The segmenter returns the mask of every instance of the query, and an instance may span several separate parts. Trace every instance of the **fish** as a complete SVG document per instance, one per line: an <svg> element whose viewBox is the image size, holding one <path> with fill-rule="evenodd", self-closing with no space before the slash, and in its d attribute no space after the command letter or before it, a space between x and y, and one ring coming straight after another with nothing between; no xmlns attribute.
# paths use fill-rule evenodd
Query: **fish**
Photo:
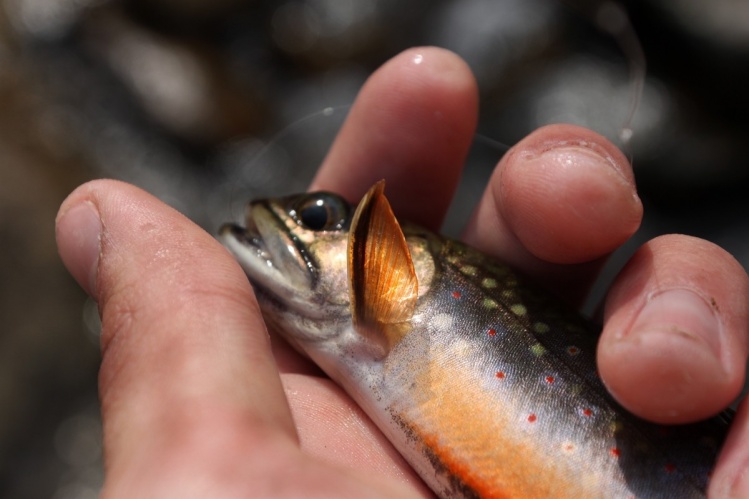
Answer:
<svg viewBox="0 0 749 499"><path fill-rule="evenodd" d="M702 422L670 427L645 421L623 409L608 392L597 374L595 354L600 328L513 269L460 242L397 219L384 193L384 180L371 188L355 209L334 192L315 192L249 203L244 227L229 222L219 229L219 238L240 263L253 285L266 322L340 385L358 404L433 491L441 498L705 498L709 477L733 416L728 411Z"/></svg>

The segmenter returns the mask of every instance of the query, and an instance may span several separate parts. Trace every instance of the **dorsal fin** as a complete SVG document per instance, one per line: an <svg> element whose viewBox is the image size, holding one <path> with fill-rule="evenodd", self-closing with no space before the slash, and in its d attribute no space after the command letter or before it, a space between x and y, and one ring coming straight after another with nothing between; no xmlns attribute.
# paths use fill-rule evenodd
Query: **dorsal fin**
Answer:
<svg viewBox="0 0 749 499"><path fill-rule="evenodd" d="M418 295L418 283L410 252L403 233L384 194L385 181L381 180L372 187L359 204L352 220L348 243L348 275L353 325L357 332L367 338L380 356L384 357L402 338L408 331L408 326L414 312Z"/></svg>

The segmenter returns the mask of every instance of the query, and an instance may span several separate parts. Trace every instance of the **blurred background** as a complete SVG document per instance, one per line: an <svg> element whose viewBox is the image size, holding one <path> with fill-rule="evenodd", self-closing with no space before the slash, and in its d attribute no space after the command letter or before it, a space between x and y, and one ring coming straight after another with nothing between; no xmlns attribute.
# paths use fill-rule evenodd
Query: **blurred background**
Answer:
<svg viewBox="0 0 749 499"><path fill-rule="evenodd" d="M570 122L588 126L617 141L627 123L633 95L640 94L638 109L630 126L634 134L625 150L633 160L647 215L642 229L607 268L609 277L639 242L662 232L685 232L721 243L745 265L749 262L749 154L749 3L738 0L638 0L624 4L647 61L647 75L636 83L642 68L637 41L630 34L620 5L594 0L411 0L1 0L0 5L0 425L0 498L95 498L102 483L100 427L97 402L98 332L96 310L61 266L54 243L54 217L61 200L80 183L96 177L112 177L135 183L176 207L212 233L222 222L237 219L247 198L304 191L367 75L389 58L410 45L434 44L450 48L466 58L478 77L482 101L479 131L446 232L456 234L495 164L508 146L543 123Z"/></svg>

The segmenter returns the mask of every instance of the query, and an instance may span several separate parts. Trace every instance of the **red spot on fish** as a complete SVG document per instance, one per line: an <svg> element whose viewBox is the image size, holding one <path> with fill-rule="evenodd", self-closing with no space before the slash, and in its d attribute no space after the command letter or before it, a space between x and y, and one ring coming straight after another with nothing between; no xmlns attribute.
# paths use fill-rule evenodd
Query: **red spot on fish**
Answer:
<svg viewBox="0 0 749 499"><path fill-rule="evenodd" d="M495 375L497 379L504 379L505 377L505 373L502 371L497 371Z"/></svg>
<svg viewBox="0 0 749 499"><path fill-rule="evenodd" d="M616 458L620 457L621 452L619 448L615 447L613 448L611 448L610 451L611 456Z"/></svg>
<svg viewBox="0 0 749 499"><path fill-rule="evenodd" d="M570 355L574 355L572 356L579 354L580 350L578 347L574 346L570 346L567 349L567 353Z"/></svg>
<svg viewBox="0 0 749 499"><path fill-rule="evenodd" d="M531 413L528 417L527 419L529 423L533 423L536 422L537 418L537 416L533 413Z"/></svg>
<svg viewBox="0 0 749 499"><path fill-rule="evenodd" d="M453 298L456 299L460 299L461 297L461 293L458 291L453 291L452 294Z"/></svg>
<svg viewBox="0 0 749 499"><path fill-rule="evenodd" d="M490 336L495 336L497 332L496 331L495 329L491 328L486 332Z"/></svg>
<svg viewBox="0 0 749 499"><path fill-rule="evenodd" d="M667 474L668 473L673 473L676 469L675 465L674 465L670 463L666 464L664 468Z"/></svg>
<svg viewBox="0 0 749 499"><path fill-rule="evenodd" d="M554 383L555 379L553 376L546 376L545 379L546 382L550 384Z"/></svg>
<svg viewBox="0 0 749 499"><path fill-rule="evenodd" d="M592 416L593 412L591 409L587 408L586 408L582 410L582 414L587 417L588 417Z"/></svg>

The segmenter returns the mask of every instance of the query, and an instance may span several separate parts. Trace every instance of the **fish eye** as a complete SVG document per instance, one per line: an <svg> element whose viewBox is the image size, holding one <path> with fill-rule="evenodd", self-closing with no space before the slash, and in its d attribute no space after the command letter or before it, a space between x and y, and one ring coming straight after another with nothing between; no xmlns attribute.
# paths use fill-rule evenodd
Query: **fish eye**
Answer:
<svg viewBox="0 0 749 499"><path fill-rule="evenodd" d="M338 196L328 193L315 193L306 195L296 202L289 212L299 225L309 230L318 231L340 230L344 227L348 219L349 212L349 208L346 202Z"/></svg>

